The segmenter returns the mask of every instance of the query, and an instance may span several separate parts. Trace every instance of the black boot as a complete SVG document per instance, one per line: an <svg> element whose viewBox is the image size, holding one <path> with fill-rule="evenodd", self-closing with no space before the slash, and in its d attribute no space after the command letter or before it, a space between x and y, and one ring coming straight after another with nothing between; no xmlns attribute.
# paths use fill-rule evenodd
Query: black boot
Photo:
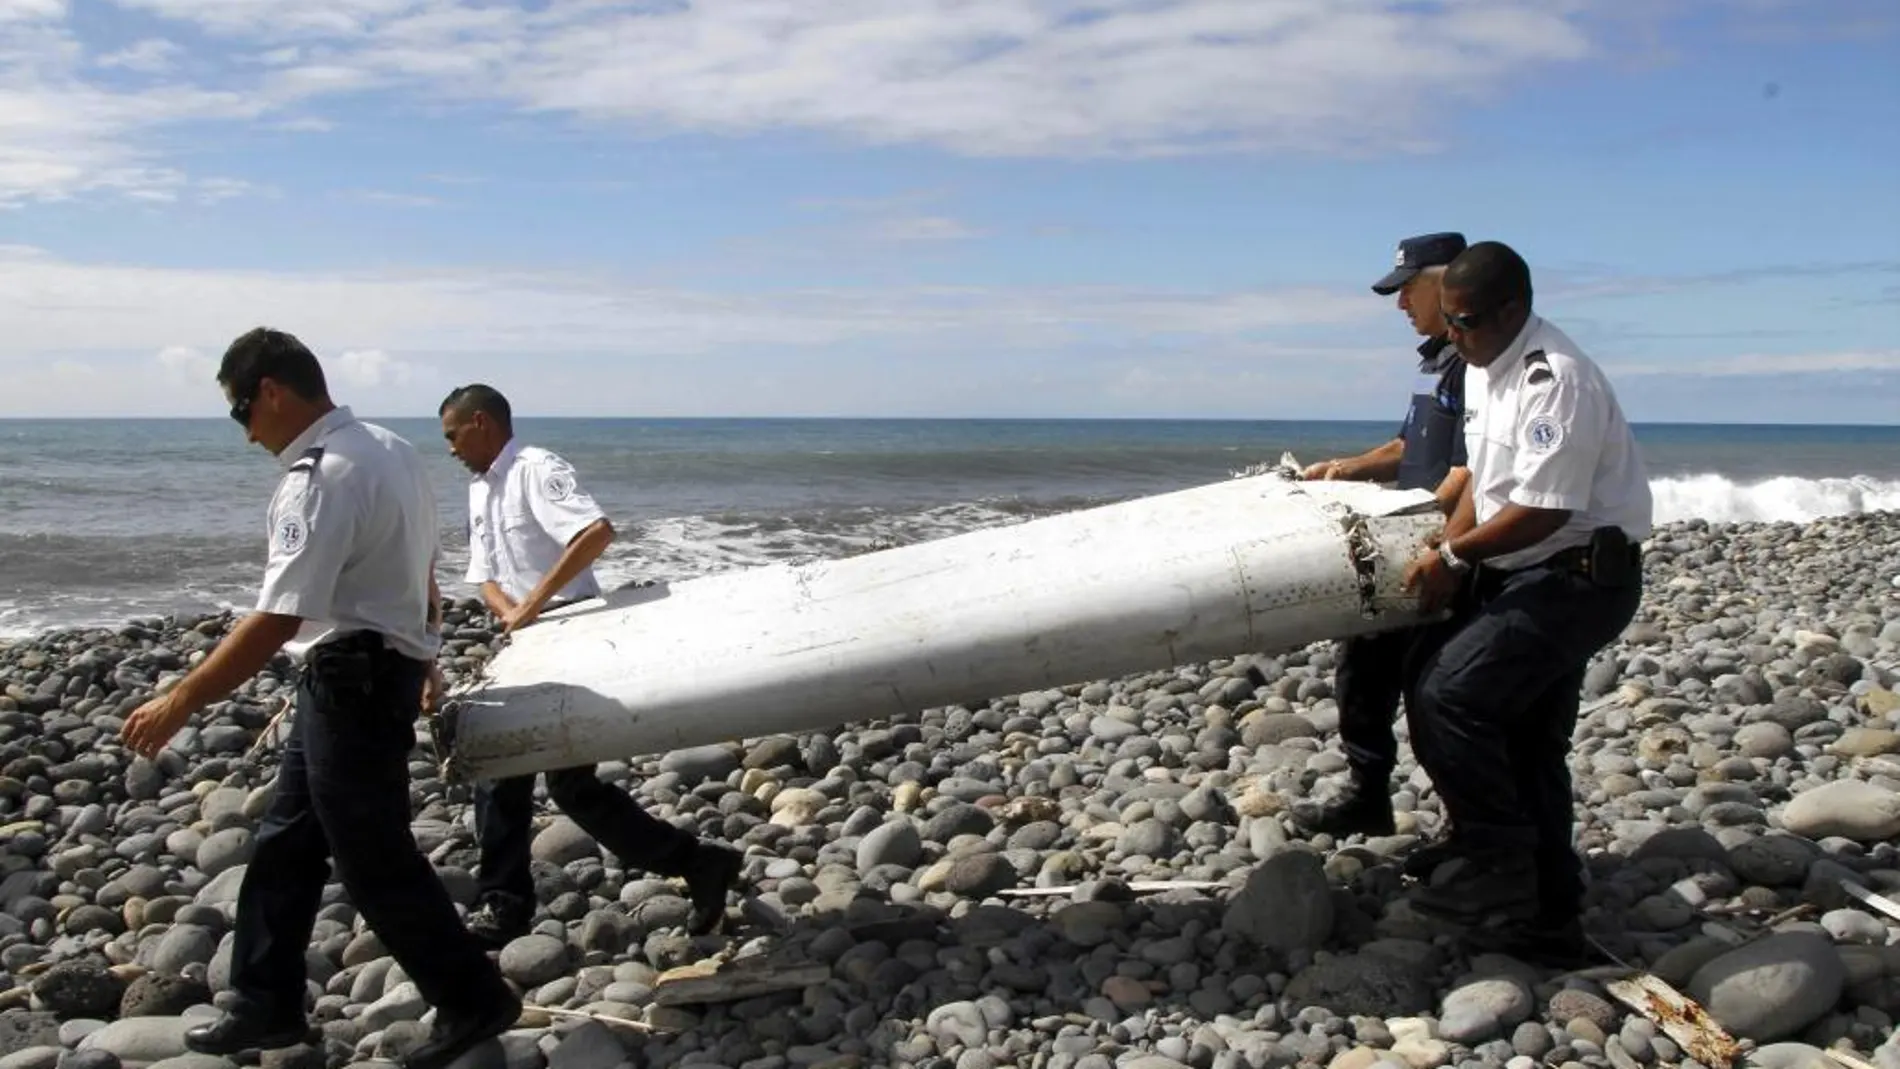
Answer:
<svg viewBox="0 0 1900 1069"><path fill-rule="evenodd" d="M1463 856L1463 849L1451 836L1441 840L1423 845L1405 856L1402 862L1402 875L1428 883L1439 866Z"/></svg>
<svg viewBox="0 0 1900 1069"><path fill-rule="evenodd" d="M253 1012L230 1012L208 1023L191 1028L185 1033L184 1042L188 1049L199 1054L228 1057L245 1051L277 1049L302 1044L310 1033L307 1022L302 1014L273 1017Z"/></svg>
<svg viewBox="0 0 1900 1069"><path fill-rule="evenodd" d="M1539 967L1563 970L1573 970L1609 963L1610 959L1595 948L1586 938L1580 920L1572 918L1556 920L1537 918L1525 923L1511 923L1473 930L1464 936L1464 942L1473 952L1502 954Z"/></svg>
<svg viewBox="0 0 1900 1069"><path fill-rule="evenodd" d="M438 1008L435 1024L427 1042L401 1060L402 1069L445 1069L473 1048L513 1028L521 1014L522 1004L518 998L504 989L487 1009L475 1012L447 1013Z"/></svg>
<svg viewBox="0 0 1900 1069"><path fill-rule="evenodd" d="M1393 835L1396 830L1389 788L1390 771L1355 771L1349 785L1330 800L1319 802L1300 802L1291 807L1290 815L1296 827L1306 835L1326 834L1337 838L1356 833L1371 835Z"/></svg>
<svg viewBox="0 0 1900 1069"><path fill-rule="evenodd" d="M467 929L489 949L499 949L530 931L533 909L532 904L518 901L510 897L494 894L481 902L468 918Z"/></svg>
<svg viewBox="0 0 1900 1069"><path fill-rule="evenodd" d="M696 845L685 876L692 905L688 931L695 936L709 934L717 930L724 919L728 893L738 884L743 866L743 857L736 851L724 846L703 842Z"/></svg>
<svg viewBox="0 0 1900 1069"><path fill-rule="evenodd" d="M1411 893L1412 904L1419 912L1467 924L1528 921L1540 913L1537 872L1527 849L1469 849L1439 865L1428 881Z"/></svg>

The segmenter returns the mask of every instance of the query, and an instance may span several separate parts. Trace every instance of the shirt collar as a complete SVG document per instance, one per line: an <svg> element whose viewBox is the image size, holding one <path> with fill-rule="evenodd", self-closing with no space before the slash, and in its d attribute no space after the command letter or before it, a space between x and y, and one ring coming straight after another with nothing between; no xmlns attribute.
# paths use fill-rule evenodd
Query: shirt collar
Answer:
<svg viewBox="0 0 1900 1069"><path fill-rule="evenodd" d="M1521 359L1534 335L1540 330L1543 324L1541 318L1534 313L1529 315L1523 327L1513 340L1503 351L1486 369L1494 377L1506 370Z"/></svg>
<svg viewBox="0 0 1900 1069"><path fill-rule="evenodd" d="M1459 358L1456 348L1451 343L1448 337L1430 337L1418 347L1417 351L1420 357L1420 371L1426 373L1441 373Z"/></svg>
<svg viewBox="0 0 1900 1069"><path fill-rule="evenodd" d="M518 439L511 438L504 446L486 471L473 477L475 481L497 482L503 478L511 467L518 455L519 449Z"/></svg>
<svg viewBox="0 0 1900 1069"><path fill-rule="evenodd" d="M348 406L337 406L311 424L279 453L277 459L284 468L289 469L319 440L332 431L354 421L353 413Z"/></svg>

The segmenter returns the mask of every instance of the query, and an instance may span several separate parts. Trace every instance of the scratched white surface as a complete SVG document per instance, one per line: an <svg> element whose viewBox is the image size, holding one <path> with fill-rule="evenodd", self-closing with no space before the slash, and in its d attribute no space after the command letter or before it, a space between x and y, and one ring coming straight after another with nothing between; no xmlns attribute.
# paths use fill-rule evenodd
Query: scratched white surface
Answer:
<svg viewBox="0 0 1900 1069"><path fill-rule="evenodd" d="M1441 526L1429 494L1358 483L1302 483L1266 474L799 568L768 566L614 595L559 611L516 635L490 662L483 685L465 696L456 720L455 775L480 779L648 754L717 741L796 733L1247 652L1268 653L1416 621L1416 604L1397 590L1401 571L1426 534ZM1373 566L1368 607L1347 530L1354 516L1363 518Z"/></svg>

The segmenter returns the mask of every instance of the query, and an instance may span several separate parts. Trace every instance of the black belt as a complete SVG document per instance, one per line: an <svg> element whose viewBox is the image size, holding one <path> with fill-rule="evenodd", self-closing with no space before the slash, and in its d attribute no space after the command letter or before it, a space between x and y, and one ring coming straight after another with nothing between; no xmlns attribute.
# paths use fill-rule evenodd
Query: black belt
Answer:
<svg viewBox="0 0 1900 1069"><path fill-rule="evenodd" d="M1591 548L1587 545L1561 550L1535 565L1569 571L1586 576L1591 575ZM1628 558L1631 565L1640 566L1642 559L1642 550L1640 544L1633 544L1628 547Z"/></svg>
<svg viewBox="0 0 1900 1069"><path fill-rule="evenodd" d="M1540 568L1568 571L1587 577L1591 575L1591 547L1587 544L1558 551L1536 562L1511 569L1503 569L1481 564L1480 569L1501 580L1509 575ZM1640 544L1633 544L1628 547L1629 561L1633 566L1640 566L1642 559L1642 548Z"/></svg>
<svg viewBox="0 0 1900 1069"><path fill-rule="evenodd" d="M383 633L372 630L352 630L325 641L311 648L305 658L306 662L324 652L368 654L373 657L393 657L416 663L427 663L411 656L392 645Z"/></svg>

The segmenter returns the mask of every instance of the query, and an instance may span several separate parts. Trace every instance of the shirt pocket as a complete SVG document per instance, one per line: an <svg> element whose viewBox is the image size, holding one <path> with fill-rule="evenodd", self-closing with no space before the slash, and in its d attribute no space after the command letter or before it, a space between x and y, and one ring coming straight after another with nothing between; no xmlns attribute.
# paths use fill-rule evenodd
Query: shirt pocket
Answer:
<svg viewBox="0 0 1900 1069"><path fill-rule="evenodd" d="M500 512L500 523L503 534L511 538L516 538L533 530L538 526L538 522L532 510L525 503L519 504L510 503L504 505Z"/></svg>
<svg viewBox="0 0 1900 1069"><path fill-rule="evenodd" d="M1466 407L1466 441L1468 458L1475 463L1480 455L1485 458L1487 467L1497 470L1508 470L1517 448L1516 435L1516 406L1510 402L1487 398L1479 408Z"/></svg>

